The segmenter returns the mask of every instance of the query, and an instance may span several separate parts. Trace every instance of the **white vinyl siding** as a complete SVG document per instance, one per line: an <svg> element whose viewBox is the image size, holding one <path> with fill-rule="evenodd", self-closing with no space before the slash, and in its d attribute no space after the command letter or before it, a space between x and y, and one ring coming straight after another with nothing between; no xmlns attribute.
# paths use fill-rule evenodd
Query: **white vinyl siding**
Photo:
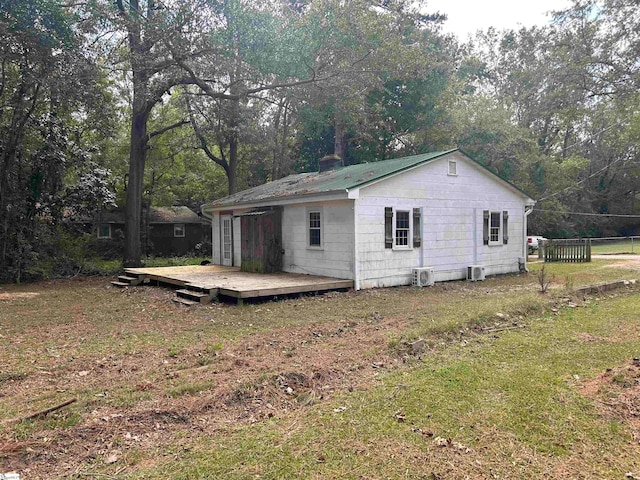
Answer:
<svg viewBox="0 0 640 480"><path fill-rule="evenodd" d="M284 205L283 210L282 226L283 240L283 272L297 273L328 276L337 278L354 279L354 224L353 201L330 201L319 204ZM309 242L310 218L318 218L309 215L313 212L320 212L320 222L321 226L320 235L321 248L310 246Z"/></svg>
<svg viewBox="0 0 640 480"><path fill-rule="evenodd" d="M411 269L422 266L434 268L436 281L465 279L468 265L484 265L487 275L518 272L524 243L522 238L525 198L462 156L455 155L457 176L449 176L448 157L397 175L361 189L357 200L358 266L360 288L378 287L411 284ZM414 248L385 248L385 209L391 207L394 212L421 209L422 217L419 223L421 246ZM501 213L497 239L502 248L483 244L484 211L488 211ZM508 243L502 243L505 237L503 218L505 210L511 213L508 225L510 236Z"/></svg>

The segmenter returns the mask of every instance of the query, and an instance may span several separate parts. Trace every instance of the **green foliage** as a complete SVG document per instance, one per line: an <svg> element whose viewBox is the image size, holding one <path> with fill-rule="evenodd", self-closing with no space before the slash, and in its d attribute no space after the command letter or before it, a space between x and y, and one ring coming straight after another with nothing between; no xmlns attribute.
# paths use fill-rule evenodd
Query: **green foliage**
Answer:
<svg viewBox="0 0 640 480"><path fill-rule="evenodd" d="M129 3L100 0L66 6L52 0L8 0L0 4L0 55L2 62L0 103L0 278L3 282L51 273L40 242L51 238L64 215L90 215L114 201L123 207L126 193L140 190L143 206L183 204L197 210L203 202L298 171L316 169L318 158L336 151L348 165L457 146L539 201L529 221L530 232L552 236L638 234L635 218L577 216L570 212L640 214L639 172L636 147L639 139L640 28L633 1L578 2L556 15L553 26L482 32L470 43L462 45L439 32L440 16L424 14L425 4L399 0L373 4L366 0L271 1L231 0L220 2ZM130 120L135 112L147 128L138 140ZM137 167L132 178L130 139L143 143L133 163ZM121 38L135 41L115 49Z"/></svg>
<svg viewBox="0 0 640 480"><path fill-rule="evenodd" d="M144 186L145 204L155 206L185 205L198 212L201 205L212 199L223 196L227 191L225 174L197 148L197 142L189 125L169 131L153 139L148 152ZM157 107L150 122L151 130L160 129L164 124L179 122L182 118L182 112L178 108L176 95L172 101Z"/></svg>
<svg viewBox="0 0 640 480"><path fill-rule="evenodd" d="M36 44L46 49L61 48L68 48L74 45L75 37L71 23L68 15L58 2L54 2L47 0L5 0L0 7L5 25L9 32L14 35L27 37Z"/></svg>
<svg viewBox="0 0 640 480"><path fill-rule="evenodd" d="M77 266L78 248L59 230L60 221L74 207L85 212L111 202L112 194L104 187L109 172L97 169L92 160L97 157L92 145L85 144L81 131L91 131L91 126L79 125L78 119L103 104L107 97L100 94L94 83L100 76L100 71L82 48L85 40L76 29L76 17L58 3L50 0L40 0L33 2L11 1L0 4L0 59L3 65L0 80L0 204L0 282L17 281L54 275L69 275Z"/></svg>

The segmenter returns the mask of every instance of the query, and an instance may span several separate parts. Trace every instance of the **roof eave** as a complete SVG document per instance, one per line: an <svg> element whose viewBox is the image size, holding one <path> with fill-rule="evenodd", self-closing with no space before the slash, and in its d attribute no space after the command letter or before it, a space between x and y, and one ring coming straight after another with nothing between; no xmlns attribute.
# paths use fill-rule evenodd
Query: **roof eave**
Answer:
<svg viewBox="0 0 640 480"><path fill-rule="evenodd" d="M326 201L329 200L342 200L349 199L349 193L347 189L341 189L339 190L333 190L325 192L313 192L302 194L298 194L279 197L270 197L260 200L219 204L210 204L202 206L202 211L204 215L208 216L214 212L226 210L233 208L255 208L269 206L302 203L306 203L315 198Z"/></svg>

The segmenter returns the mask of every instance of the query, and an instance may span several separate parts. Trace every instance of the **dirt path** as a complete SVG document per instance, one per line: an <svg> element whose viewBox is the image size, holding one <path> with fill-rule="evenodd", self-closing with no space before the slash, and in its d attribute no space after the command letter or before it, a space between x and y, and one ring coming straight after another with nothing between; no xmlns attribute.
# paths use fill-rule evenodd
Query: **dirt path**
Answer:
<svg viewBox="0 0 640 480"><path fill-rule="evenodd" d="M640 269L640 255L622 254L613 254L611 255L592 255L592 259L613 260L617 260L619 261L610 265L611 267L634 268Z"/></svg>

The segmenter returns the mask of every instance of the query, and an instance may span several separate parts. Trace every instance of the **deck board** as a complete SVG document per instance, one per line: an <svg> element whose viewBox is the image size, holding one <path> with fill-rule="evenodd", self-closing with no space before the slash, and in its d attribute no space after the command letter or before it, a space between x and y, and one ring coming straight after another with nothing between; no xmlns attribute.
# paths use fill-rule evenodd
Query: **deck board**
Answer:
<svg viewBox="0 0 640 480"><path fill-rule="evenodd" d="M151 280L183 287L189 287L212 291L216 291L220 294L241 299L329 290L353 288L353 281L329 277L279 272L266 274L243 272L237 267L228 267L217 265L207 265L203 266L189 266L146 268L129 268L125 270L127 274L136 276Z"/></svg>

